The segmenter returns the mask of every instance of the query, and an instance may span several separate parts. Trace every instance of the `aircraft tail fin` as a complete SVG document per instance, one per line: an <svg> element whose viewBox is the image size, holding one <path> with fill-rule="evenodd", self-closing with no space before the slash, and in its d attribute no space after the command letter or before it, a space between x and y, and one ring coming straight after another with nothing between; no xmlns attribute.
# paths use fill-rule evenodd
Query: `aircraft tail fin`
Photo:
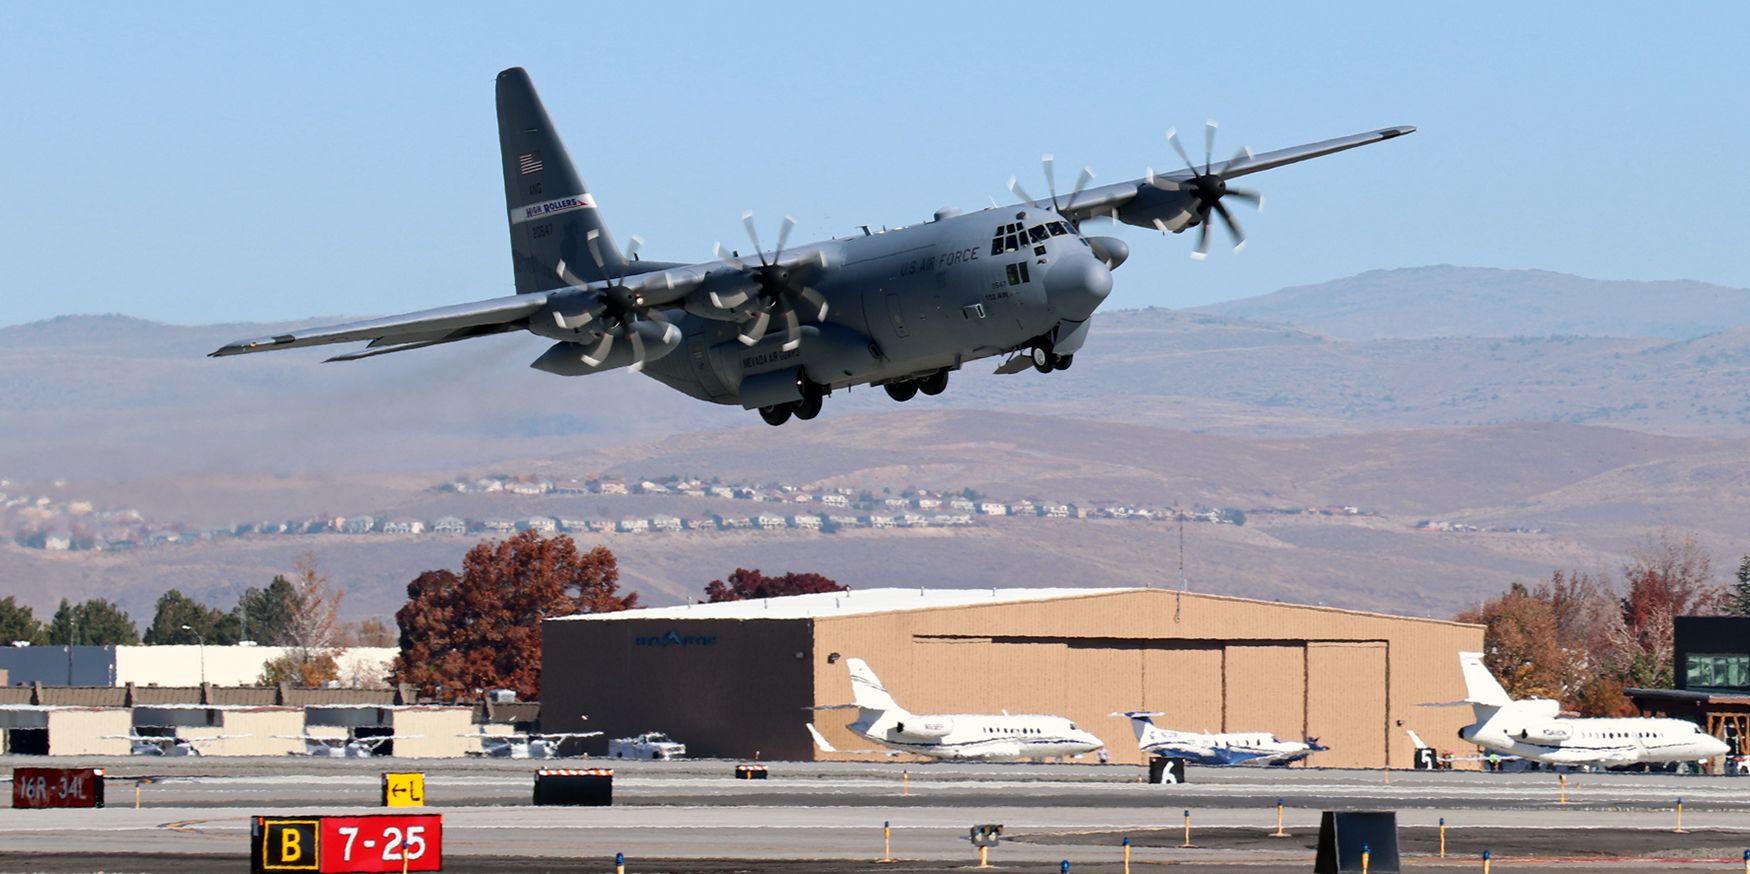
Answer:
<svg viewBox="0 0 1750 874"><path fill-rule="evenodd" d="M1424 749L1431 748L1417 734L1414 730L1405 729L1415 749Z"/></svg>
<svg viewBox="0 0 1750 874"><path fill-rule="evenodd" d="M518 66L499 72L496 85L497 115L517 293L530 293L558 288L566 284L557 276L561 261L572 275L585 281L616 278L625 272L622 255L601 220L594 201L577 172L526 71Z"/></svg>
<svg viewBox="0 0 1750 874"><path fill-rule="evenodd" d="M904 712L887 691L877 676L864 660L856 658L847 658L846 662L850 675L854 701L859 709L878 713L891 711Z"/></svg>
<svg viewBox="0 0 1750 874"><path fill-rule="evenodd" d="M1122 716L1130 718L1134 734L1140 746L1145 746L1150 743L1153 736L1165 731L1153 723L1152 717L1166 715L1162 712L1154 711L1126 711L1110 714L1116 716Z"/></svg>
<svg viewBox="0 0 1750 874"><path fill-rule="evenodd" d="M1483 662L1483 653L1464 652L1459 654L1463 675L1467 689L1465 702L1477 706L1489 708L1502 708L1513 701Z"/></svg>

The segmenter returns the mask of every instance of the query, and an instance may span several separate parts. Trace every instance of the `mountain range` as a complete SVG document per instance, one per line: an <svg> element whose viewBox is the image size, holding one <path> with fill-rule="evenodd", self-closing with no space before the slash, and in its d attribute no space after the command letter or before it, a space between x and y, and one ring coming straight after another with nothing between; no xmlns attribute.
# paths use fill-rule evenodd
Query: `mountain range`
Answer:
<svg viewBox="0 0 1750 874"><path fill-rule="evenodd" d="M1662 525L1697 531L1723 562L1750 547L1750 427L1750 316L1738 291L1693 283L1615 283L1530 271L1434 267L1373 273L1192 311L1152 309L1102 313L1071 371L996 376L987 360L956 374L947 394L898 406L877 390L834 395L821 419L771 430L749 412L699 403L625 371L567 381L525 368L545 344L516 334L351 364L322 364L320 350L213 360L203 354L234 338L273 333L278 325L170 326L120 316L70 317L0 329L0 361L9 389L0 395L0 492L64 494L202 528L318 514L554 516L596 504L545 497L444 495L429 488L439 481L503 470L555 477L695 475L876 490L966 489L1010 499L1246 508L1248 524L1187 526L1186 582L1205 590L1443 616L1507 585L1565 567L1609 570ZM825 572L855 585L1177 584L1175 541L1159 522L1009 519L958 530L720 532L693 536L601 536L620 556L625 581L659 604L697 597L705 582L741 566ZM169 585L226 605L309 549L348 591L348 611L382 616L397 607L405 581L426 567L457 566L468 541L426 535L222 541L112 553L51 553L14 544L0 547L0 590L46 610L60 597L115 596L141 617ZM1364 512L1348 517L1288 512L1347 505ZM1446 532L1417 526L1428 520L1461 526Z"/></svg>

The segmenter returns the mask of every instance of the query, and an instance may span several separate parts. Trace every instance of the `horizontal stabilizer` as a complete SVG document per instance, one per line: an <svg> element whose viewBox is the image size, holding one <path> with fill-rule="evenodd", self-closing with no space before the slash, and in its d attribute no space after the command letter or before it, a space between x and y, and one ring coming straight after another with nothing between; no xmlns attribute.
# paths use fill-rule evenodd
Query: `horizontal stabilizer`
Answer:
<svg viewBox="0 0 1750 874"><path fill-rule="evenodd" d="M805 726L819 749L823 752L830 753L835 753L839 752L818 730L812 723L805 723Z"/></svg>

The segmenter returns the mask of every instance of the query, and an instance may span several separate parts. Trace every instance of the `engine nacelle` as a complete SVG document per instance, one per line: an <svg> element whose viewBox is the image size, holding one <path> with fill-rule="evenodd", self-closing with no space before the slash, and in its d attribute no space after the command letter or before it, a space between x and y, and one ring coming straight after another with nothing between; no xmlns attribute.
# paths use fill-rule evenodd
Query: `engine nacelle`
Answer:
<svg viewBox="0 0 1750 874"><path fill-rule="evenodd" d="M1517 733L1517 737L1522 740L1541 743L1561 743L1572 739L1573 733L1571 729L1558 723L1548 723L1524 727Z"/></svg>
<svg viewBox="0 0 1750 874"><path fill-rule="evenodd" d="M952 720L940 718L913 717L896 721L889 733L908 740L923 741L939 740L949 734L953 726Z"/></svg>
<svg viewBox="0 0 1750 874"><path fill-rule="evenodd" d="M1136 226L1178 232L1196 224L1197 217L1192 208L1197 204L1195 199L1188 191L1166 191L1143 183L1134 199L1119 209L1119 221Z"/></svg>
<svg viewBox="0 0 1750 874"><path fill-rule="evenodd" d="M628 338L621 336L616 338L599 363L592 363L585 358L595 348L594 344L563 341L555 344L531 364L532 368L563 376L582 376L631 365L639 361L639 350ZM646 362L666 356L681 345L683 335L672 323L645 320L633 323L631 329L620 329L622 335L628 330L637 332L642 343L642 359Z"/></svg>

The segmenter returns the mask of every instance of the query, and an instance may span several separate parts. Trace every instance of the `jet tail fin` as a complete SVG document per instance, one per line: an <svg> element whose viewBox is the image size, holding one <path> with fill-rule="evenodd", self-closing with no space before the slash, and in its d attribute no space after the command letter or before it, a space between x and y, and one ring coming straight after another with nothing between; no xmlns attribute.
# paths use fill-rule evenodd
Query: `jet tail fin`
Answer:
<svg viewBox="0 0 1750 874"><path fill-rule="evenodd" d="M1426 749L1430 748L1413 730L1405 729L1415 749Z"/></svg>
<svg viewBox="0 0 1750 874"><path fill-rule="evenodd" d="M517 293L523 294L555 289L564 285L557 275L562 261L570 273L586 281L617 278L625 273L623 257L601 220L593 198L575 168L526 71L518 66L499 72L496 85L497 115Z"/></svg>
<svg viewBox="0 0 1750 874"><path fill-rule="evenodd" d="M1151 735L1162 732L1161 728L1153 723L1152 717L1166 715L1162 711L1122 711L1109 715L1128 717L1131 721L1134 735L1140 745L1146 745Z"/></svg>
<svg viewBox="0 0 1750 874"><path fill-rule="evenodd" d="M859 709L878 713L891 711L904 712L903 708L898 705L866 662L858 658L847 658L846 662L850 675L854 701Z"/></svg>
<svg viewBox="0 0 1750 874"><path fill-rule="evenodd" d="M1459 653L1463 675L1467 689L1466 703L1481 707L1498 708L1509 705L1513 701L1483 662L1483 653L1469 652Z"/></svg>

